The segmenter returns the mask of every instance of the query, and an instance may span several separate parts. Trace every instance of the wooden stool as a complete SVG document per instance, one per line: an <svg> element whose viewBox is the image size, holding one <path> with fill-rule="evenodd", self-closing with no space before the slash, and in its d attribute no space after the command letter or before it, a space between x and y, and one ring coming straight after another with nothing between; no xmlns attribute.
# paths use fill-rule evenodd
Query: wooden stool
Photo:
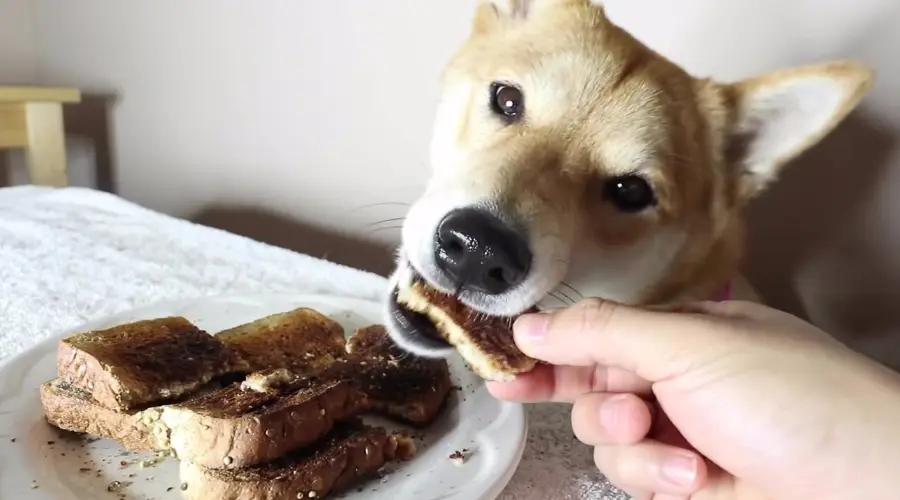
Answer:
<svg viewBox="0 0 900 500"><path fill-rule="evenodd" d="M68 184L65 142L65 135L62 106L66 103L78 103L82 97L77 89L38 87L8 87L0 86L0 150L9 149L24 149L31 183L45 186L62 187Z"/></svg>

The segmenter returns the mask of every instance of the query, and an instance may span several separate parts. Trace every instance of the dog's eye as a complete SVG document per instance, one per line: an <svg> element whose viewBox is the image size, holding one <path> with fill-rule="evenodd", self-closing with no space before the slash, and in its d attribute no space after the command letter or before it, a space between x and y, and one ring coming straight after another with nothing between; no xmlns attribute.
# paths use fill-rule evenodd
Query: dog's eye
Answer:
<svg viewBox="0 0 900 500"><path fill-rule="evenodd" d="M656 200L653 190L647 182L641 177L634 175L630 175L611 179L604 185L604 197L615 205L619 209L626 212L637 212L655 204Z"/></svg>
<svg viewBox="0 0 900 500"><path fill-rule="evenodd" d="M493 112L504 117L507 121L512 122L518 121L522 116L524 112L524 97L520 89L505 83L493 83L491 86L491 108Z"/></svg>

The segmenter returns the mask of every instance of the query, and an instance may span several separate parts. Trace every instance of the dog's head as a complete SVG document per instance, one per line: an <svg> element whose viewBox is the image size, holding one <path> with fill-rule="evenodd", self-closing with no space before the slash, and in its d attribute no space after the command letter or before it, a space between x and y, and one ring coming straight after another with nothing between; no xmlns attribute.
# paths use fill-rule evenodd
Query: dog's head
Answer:
<svg viewBox="0 0 900 500"><path fill-rule="evenodd" d="M432 177L423 196L412 205L403 228L395 286L418 275L440 290L454 293L471 308L487 314L512 315L534 305L565 283L564 295L579 293L627 303L663 302L686 296L701 298L723 284L738 265L742 243L741 208L776 177L781 167L823 137L856 106L871 84L872 72L858 63L838 62L785 70L733 84L693 77L607 20L602 8L585 0L484 0L475 14L473 32L446 67L431 148ZM401 346L423 355L440 355L447 347L420 334L414 326L393 324L390 329Z"/></svg>

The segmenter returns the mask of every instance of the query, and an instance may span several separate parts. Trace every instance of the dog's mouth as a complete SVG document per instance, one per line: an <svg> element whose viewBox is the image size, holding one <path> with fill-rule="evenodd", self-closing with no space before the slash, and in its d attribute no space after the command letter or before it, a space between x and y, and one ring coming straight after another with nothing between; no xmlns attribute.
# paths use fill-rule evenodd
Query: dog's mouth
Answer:
<svg viewBox="0 0 900 500"><path fill-rule="evenodd" d="M402 263L398 274L403 277L397 280L393 285L388 298L386 324L389 333L399 347L413 354L425 357L446 357L455 352L454 346L445 339L446 335L439 329L434 320L415 306L411 307L403 302L409 298L400 299L414 283L418 283L428 289L436 290L427 279L406 263ZM457 294L446 292L438 292L445 299L426 299L431 305L440 309L448 307L452 310L468 310L467 315L488 321L492 318L509 318L505 316L499 316L479 311L464 303ZM535 305L523 312L535 312L541 309Z"/></svg>
<svg viewBox="0 0 900 500"><path fill-rule="evenodd" d="M453 350L452 346L443 339L434 323L424 314L411 310L399 301L399 285L395 285L391 291L388 303L388 313L389 331L401 347L420 355L433 355L438 356L447 354Z"/></svg>

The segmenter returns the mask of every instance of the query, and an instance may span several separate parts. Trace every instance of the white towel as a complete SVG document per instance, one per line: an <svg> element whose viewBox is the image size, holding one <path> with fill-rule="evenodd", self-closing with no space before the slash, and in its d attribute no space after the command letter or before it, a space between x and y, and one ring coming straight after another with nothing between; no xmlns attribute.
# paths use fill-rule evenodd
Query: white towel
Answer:
<svg viewBox="0 0 900 500"><path fill-rule="evenodd" d="M322 293L378 300L385 291L386 281L381 277L156 213L102 192L78 188L54 189L29 186L0 189L0 361L42 340L86 321L158 302L209 295L268 293ZM612 488L592 464L591 450L573 439L567 405L528 405L530 433L523 460L501 500L627 500L627 496Z"/></svg>
<svg viewBox="0 0 900 500"><path fill-rule="evenodd" d="M147 210L109 194L80 188L52 189L27 186L0 190L0 359L22 350L52 334L92 319L157 302L207 295L257 293L309 293L322 292L375 300L382 295L386 281L381 277Z"/></svg>

